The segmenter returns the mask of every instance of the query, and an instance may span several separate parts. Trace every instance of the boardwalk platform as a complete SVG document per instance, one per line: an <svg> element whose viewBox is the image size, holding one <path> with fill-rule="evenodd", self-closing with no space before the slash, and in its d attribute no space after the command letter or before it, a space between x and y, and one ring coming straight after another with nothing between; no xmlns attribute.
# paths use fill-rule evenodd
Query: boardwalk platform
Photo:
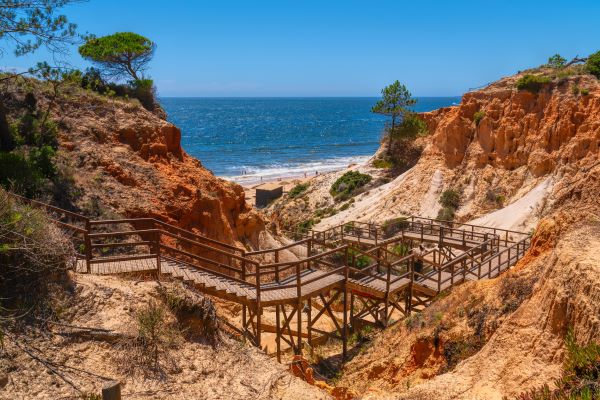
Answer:
<svg viewBox="0 0 600 400"><path fill-rule="evenodd" d="M278 248L253 251L231 245L149 218L92 221L83 216L14 195L20 200L45 209L58 226L72 236L76 248L84 250L76 257L75 269L80 272L99 274L148 273L181 280L203 292L242 305L242 332L260 348L261 343L263 311L268 307L275 307L276 323L268 328L276 334L277 354L280 360L282 341L297 353L302 352L303 341L312 345L328 337L342 340L345 356L348 336L358 319L387 327L395 314L397 319L427 307L439 294L465 281L493 278L517 263L530 246L530 237L525 233L464 224L457 224L416 217L402 220L394 232L380 225L351 222L322 231L312 231L302 239ZM279 262L280 253L293 247L299 248L305 256L295 261ZM336 328L334 332L325 332L318 328L319 318L328 317Z"/></svg>

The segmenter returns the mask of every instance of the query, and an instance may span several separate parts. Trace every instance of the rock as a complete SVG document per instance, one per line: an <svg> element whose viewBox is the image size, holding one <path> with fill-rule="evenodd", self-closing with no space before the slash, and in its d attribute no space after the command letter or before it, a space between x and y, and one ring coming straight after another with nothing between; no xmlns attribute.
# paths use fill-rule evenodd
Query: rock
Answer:
<svg viewBox="0 0 600 400"><path fill-rule="evenodd" d="M0 373L0 389L2 389L7 385L9 381L9 377L8 373Z"/></svg>

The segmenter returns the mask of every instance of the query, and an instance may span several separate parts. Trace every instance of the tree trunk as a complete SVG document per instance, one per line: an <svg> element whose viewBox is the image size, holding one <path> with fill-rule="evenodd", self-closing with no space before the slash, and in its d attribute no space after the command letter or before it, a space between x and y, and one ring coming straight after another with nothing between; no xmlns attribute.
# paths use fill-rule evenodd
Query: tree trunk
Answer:
<svg viewBox="0 0 600 400"><path fill-rule="evenodd" d="M395 125L395 115L392 115L392 122L390 130L388 133L388 147L387 152L388 156L391 156L392 148L392 141L393 143L392 136L394 131Z"/></svg>
<svg viewBox="0 0 600 400"><path fill-rule="evenodd" d="M6 114L6 110L3 102L0 98L0 151L12 151L15 147L15 143L11 133Z"/></svg>

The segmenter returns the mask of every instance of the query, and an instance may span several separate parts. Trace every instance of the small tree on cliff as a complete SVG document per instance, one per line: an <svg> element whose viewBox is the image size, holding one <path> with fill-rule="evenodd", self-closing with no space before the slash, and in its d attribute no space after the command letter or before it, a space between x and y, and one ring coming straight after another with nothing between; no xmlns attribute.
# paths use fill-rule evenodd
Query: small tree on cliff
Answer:
<svg viewBox="0 0 600 400"><path fill-rule="evenodd" d="M565 67L567 60L559 54L558 53L548 58L548 66L555 69L560 69L564 67Z"/></svg>
<svg viewBox="0 0 600 400"><path fill-rule="evenodd" d="M382 98L372 108L372 112L392 117L391 118L391 125L388 131L388 154L390 154L392 145L392 141L396 126L396 120L410 113L408 107L416 103L416 99L413 99L409 90L397 80L395 82L381 90Z"/></svg>
<svg viewBox="0 0 600 400"><path fill-rule="evenodd" d="M143 75L154 54L156 46L154 42L143 36L132 32L119 32L114 34L98 38L92 37L87 40L86 43L79 47L79 53L85 59L97 65L104 74L117 80L129 78L134 81L139 81L143 79Z"/></svg>

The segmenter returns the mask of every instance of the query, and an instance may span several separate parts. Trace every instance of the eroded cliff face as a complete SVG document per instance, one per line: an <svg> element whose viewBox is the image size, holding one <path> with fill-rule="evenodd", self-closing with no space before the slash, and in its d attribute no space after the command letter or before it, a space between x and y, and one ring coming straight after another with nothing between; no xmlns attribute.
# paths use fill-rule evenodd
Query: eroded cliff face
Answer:
<svg viewBox="0 0 600 400"><path fill-rule="evenodd" d="M286 221L288 225L310 218L316 208L335 207L339 210L335 215L322 219L315 228L322 229L351 220L380 222L403 215L437 216L441 208L440 195L445 189L454 189L460 193L460 205L456 213L456 219L524 231L534 228L540 218L556 210L555 202L565 189L565 183L573 179L579 179L597 163L600 150L600 86L595 76L577 75L555 80L546 85L537 93L516 89L515 84L520 74L496 82L483 89L465 94L459 105L421 114L429 129L429 135L416 141L423 151L416 165L387 183L374 187L355 197L354 202L346 207L336 204L328 193L331 183L345 170L313 179L304 199L284 199L273 207L275 218L284 219L295 215L295 221ZM366 165L352 168L376 175L382 173ZM378 153L386 152L386 141ZM584 89L589 93L585 96L577 89ZM476 113L482 117L476 122Z"/></svg>
<svg viewBox="0 0 600 400"><path fill-rule="evenodd" d="M596 77L577 76L551 82L537 94L514 89L517 76L504 79L483 90L466 94L461 105L424 114L432 135L420 161L412 170L398 178L396 188L383 188L385 202L393 192L407 196L407 203L399 207L407 211L423 211L422 207L411 207L408 200L416 194L440 193L444 188L458 188L462 193L459 217L490 225L516 228L535 227L532 248L513 269L493 280L467 283L458 287L422 313L382 334L369 349L346 365L340 384L360 391L366 399L396 398L417 399L503 399L553 382L561 375L566 332L571 329L579 343L600 342L600 199L600 94ZM503 206L489 204L489 191L507 196ZM485 114L477 126L473 117L479 110ZM577 94L573 87L588 88L589 95Z"/></svg>
<svg viewBox="0 0 600 400"><path fill-rule="evenodd" d="M93 217L106 217L115 214L125 217L153 217L228 243L257 243L259 233L265 227L261 217L245 202L244 193L240 186L216 177L202 165L200 161L188 155L181 147L181 132L177 127L141 107L138 102L113 99L75 87L62 88L51 116L59 124L59 161L64 174L73 180L69 189L74 205ZM11 102L13 115L17 115L24 95L32 86L39 107L45 107L48 101L47 93L40 82L31 80L28 88L20 86L14 88Z"/></svg>

